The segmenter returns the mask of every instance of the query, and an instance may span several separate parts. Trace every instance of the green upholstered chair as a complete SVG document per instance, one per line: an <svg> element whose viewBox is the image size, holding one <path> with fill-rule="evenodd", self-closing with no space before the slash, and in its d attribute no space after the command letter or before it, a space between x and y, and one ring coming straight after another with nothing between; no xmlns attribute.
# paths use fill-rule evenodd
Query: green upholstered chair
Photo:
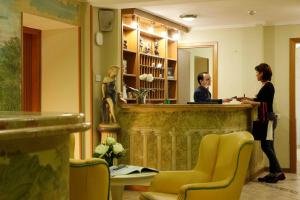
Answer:
<svg viewBox="0 0 300 200"><path fill-rule="evenodd" d="M84 160L77 160L70 158L70 200L108 200L110 191L110 175L108 166L105 160L96 158ZM70 156L74 157L75 138L73 134L70 137Z"/></svg>

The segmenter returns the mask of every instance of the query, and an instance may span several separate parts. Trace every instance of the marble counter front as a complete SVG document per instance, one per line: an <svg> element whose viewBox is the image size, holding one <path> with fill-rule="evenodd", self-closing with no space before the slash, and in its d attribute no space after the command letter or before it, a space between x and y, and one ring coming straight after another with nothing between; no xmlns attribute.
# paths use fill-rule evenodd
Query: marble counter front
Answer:
<svg viewBox="0 0 300 200"><path fill-rule="evenodd" d="M198 150L201 139L204 135L213 133L222 134L237 131L251 130L251 123L256 113L256 108L250 105L240 104L236 105L230 104L225 105L211 104L167 105L155 105L148 104L144 105L122 105L118 113L118 117L121 128L121 133L118 140L128 149L126 157L121 162L157 168L161 170L181 170L192 169L196 163L198 156ZM263 158L257 144L256 143L249 174L253 174L263 167Z"/></svg>
<svg viewBox="0 0 300 200"><path fill-rule="evenodd" d="M13 112L0 112L0 195L0 199L14 200L21 199L51 199L64 200L69 199L69 133L84 131L90 127L90 124L84 121L84 115L80 114L72 114L68 113L62 114L21 113Z"/></svg>

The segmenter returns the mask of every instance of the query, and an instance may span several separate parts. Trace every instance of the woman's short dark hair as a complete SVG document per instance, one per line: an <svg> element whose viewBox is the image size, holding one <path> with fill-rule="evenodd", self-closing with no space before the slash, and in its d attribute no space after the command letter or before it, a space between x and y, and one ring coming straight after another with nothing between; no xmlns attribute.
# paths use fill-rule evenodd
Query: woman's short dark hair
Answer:
<svg viewBox="0 0 300 200"><path fill-rule="evenodd" d="M199 73L197 77L198 82L200 85L200 81L203 81L205 73L206 74L208 73L206 72L201 72L203 73Z"/></svg>
<svg viewBox="0 0 300 200"><path fill-rule="evenodd" d="M255 68L256 71L260 73L262 72L263 73L262 78L263 81L271 81L272 73L271 67L267 64L266 63L262 63L258 65Z"/></svg>

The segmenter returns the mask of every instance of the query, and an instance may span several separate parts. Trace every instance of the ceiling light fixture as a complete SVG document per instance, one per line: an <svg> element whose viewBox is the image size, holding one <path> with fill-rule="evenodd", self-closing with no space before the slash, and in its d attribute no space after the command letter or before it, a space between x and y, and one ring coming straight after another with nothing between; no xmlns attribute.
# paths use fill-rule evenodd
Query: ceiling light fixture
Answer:
<svg viewBox="0 0 300 200"><path fill-rule="evenodd" d="M256 14L256 11L254 10L250 10L249 9L248 14L252 16Z"/></svg>
<svg viewBox="0 0 300 200"><path fill-rule="evenodd" d="M188 22L195 20L197 17L197 15L193 14L186 14L178 16L183 19L185 21L190 21Z"/></svg>

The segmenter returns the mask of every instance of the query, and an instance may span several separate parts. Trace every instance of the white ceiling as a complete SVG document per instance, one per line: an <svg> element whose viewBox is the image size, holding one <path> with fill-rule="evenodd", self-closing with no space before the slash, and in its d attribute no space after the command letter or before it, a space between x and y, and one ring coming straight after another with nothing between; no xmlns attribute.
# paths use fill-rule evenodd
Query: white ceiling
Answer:
<svg viewBox="0 0 300 200"><path fill-rule="evenodd" d="M261 25L277 25L296 24L300 24L300 0L90 0L93 6L113 8L139 8L144 10L190 27L193 29L205 29L220 28L239 27ZM182 14L197 14L198 18L192 22L185 22L178 16ZM254 16L250 16L247 12L249 10L254 10L257 12Z"/></svg>

